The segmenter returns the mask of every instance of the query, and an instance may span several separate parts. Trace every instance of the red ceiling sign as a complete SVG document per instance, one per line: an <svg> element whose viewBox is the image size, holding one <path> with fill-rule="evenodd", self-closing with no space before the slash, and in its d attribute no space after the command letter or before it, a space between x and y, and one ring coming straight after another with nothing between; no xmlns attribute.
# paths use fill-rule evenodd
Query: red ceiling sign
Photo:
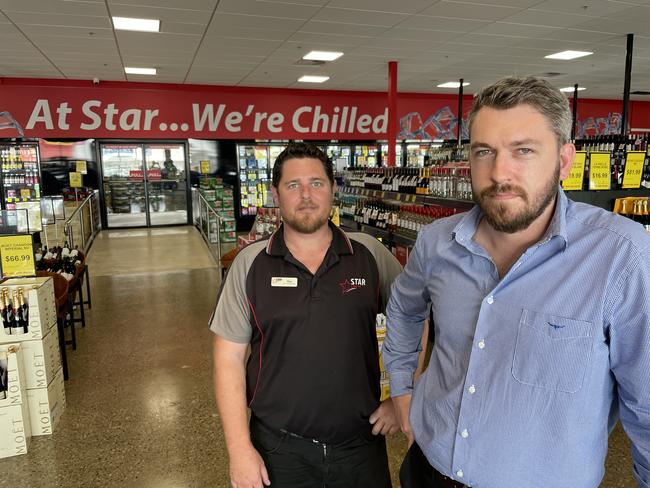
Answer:
<svg viewBox="0 0 650 488"><path fill-rule="evenodd" d="M22 131L25 137L59 138L272 139L324 139L359 140L386 139L388 121L387 94L379 92L364 92L180 85L110 82L94 85L88 81L19 79L0 79L0 137L15 137ZM457 99L455 95L412 94L402 93L398 95L398 139L454 139L457 133ZM580 128L585 135L614 132L621 103L617 101L595 101L600 103L579 100ZM632 127L650 127L650 102L632 102ZM471 96L465 96L463 113L465 117L471 104ZM464 123L462 134L465 139L468 131Z"/></svg>

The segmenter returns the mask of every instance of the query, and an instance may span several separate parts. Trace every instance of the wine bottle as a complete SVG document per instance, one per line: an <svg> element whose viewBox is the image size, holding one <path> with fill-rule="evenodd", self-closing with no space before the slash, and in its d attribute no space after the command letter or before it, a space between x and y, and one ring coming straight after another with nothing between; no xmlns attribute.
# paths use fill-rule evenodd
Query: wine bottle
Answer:
<svg viewBox="0 0 650 488"><path fill-rule="evenodd" d="M8 302L6 292L7 294L7 288L3 288L1 293L0 300L0 312L2 317L4 333L6 335L11 335L11 326L7 316L8 310Z"/></svg>
<svg viewBox="0 0 650 488"><path fill-rule="evenodd" d="M23 329L21 315L22 311L18 303L18 294L16 290L12 290L12 321L10 322L11 326L11 335L23 334Z"/></svg>
<svg viewBox="0 0 650 488"><path fill-rule="evenodd" d="M21 312L20 314L23 327L23 331L25 334L29 332L29 308L24 296L24 292L22 288L18 288L18 296Z"/></svg>
<svg viewBox="0 0 650 488"><path fill-rule="evenodd" d="M3 400L7 398L8 388L8 357L6 351L0 351L0 400Z"/></svg>

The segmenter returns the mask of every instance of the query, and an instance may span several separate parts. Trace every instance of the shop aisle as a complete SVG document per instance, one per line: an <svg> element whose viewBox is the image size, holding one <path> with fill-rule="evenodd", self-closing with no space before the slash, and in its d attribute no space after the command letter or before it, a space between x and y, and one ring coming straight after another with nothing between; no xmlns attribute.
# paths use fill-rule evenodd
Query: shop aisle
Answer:
<svg viewBox="0 0 650 488"><path fill-rule="evenodd" d="M93 307L87 314L88 327L78 330L78 350L69 352L70 379L66 384L67 408L53 436L34 438L27 455L0 460L0 487L23 488L113 488L228 488L227 455L213 400L211 364L211 334L206 327L220 283L219 270L196 229L192 227L103 231L97 238L88 257L91 278ZM620 488L635 487L631 474L628 443L618 428L612 439L606 480L602 487ZM388 440L394 486L398 488L397 471L407 446L400 434Z"/></svg>

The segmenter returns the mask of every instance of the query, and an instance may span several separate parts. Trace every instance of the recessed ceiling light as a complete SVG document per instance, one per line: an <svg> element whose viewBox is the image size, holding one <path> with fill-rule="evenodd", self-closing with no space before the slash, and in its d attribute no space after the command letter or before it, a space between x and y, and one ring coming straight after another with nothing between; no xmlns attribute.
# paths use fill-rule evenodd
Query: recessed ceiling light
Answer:
<svg viewBox="0 0 650 488"><path fill-rule="evenodd" d="M160 20L154 19L143 19L123 17L112 17L114 28L118 30L140 31L149 32L160 32Z"/></svg>
<svg viewBox="0 0 650 488"><path fill-rule="evenodd" d="M340 52L318 51L312 51L301 58L306 60L321 61L333 61L341 57L344 53Z"/></svg>
<svg viewBox="0 0 650 488"><path fill-rule="evenodd" d="M447 83L438 84L437 87L442 88L459 88L460 86L460 82L445 82ZM463 86L467 86L471 84L468 82L463 82Z"/></svg>
<svg viewBox="0 0 650 488"><path fill-rule="evenodd" d="M129 67L125 67L124 69L127 74L153 75L157 75L157 69L155 68L149 68Z"/></svg>
<svg viewBox="0 0 650 488"><path fill-rule="evenodd" d="M575 87L565 87L560 89L561 92L571 92L571 93L575 91ZM578 87L578 91L582 91L587 89L584 87Z"/></svg>
<svg viewBox="0 0 650 488"><path fill-rule="evenodd" d="M593 54L593 52L579 51L568 50L566 51L560 52L553 54L545 56L545 58L550 59L570 60L586 56Z"/></svg>
<svg viewBox="0 0 650 488"><path fill-rule="evenodd" d="M331 77L327 76L315 76L305 75L298 79L299 82L318 83L322 83L326 81Z"/></svg>

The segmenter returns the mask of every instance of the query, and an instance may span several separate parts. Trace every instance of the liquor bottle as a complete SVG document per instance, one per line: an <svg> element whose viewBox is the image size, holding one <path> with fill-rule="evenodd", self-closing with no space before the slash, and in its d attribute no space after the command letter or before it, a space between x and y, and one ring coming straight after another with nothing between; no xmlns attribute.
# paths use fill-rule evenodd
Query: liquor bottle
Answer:
<svg viewBox="0 0 650 488"><path fill-rule="evenodd" d="M24 297L24 293L22 288L18 288L18 302L20 313L20 317L23 329L23 333L28 333L29 329L29 309Z"/></svg>
<svg viewBox="0 0 650 488"><path fill-rule="evenodd" d="M7 398L8 390L8 356L6 351L0 351L0 400L3 400Z"/></svg>
<svg viewBox="0 0 650 488"><path fill-rule="evenodd" d="M22 311L18 303L18 294L15 288L12 292L12 304L13 320L10 322L11 326L11 334L23 334L23 327L21 315Z"/></svg>
<svg viewBox="0 0 650 488"><path fill-rule="evenodd" d="M11 325L8 319L7 312L8 314L8 306L9 306L6 293L7 289L3 287L0 299L0 313L2 318L3 324L3 330L5 335L11 335Z"/></svg>

